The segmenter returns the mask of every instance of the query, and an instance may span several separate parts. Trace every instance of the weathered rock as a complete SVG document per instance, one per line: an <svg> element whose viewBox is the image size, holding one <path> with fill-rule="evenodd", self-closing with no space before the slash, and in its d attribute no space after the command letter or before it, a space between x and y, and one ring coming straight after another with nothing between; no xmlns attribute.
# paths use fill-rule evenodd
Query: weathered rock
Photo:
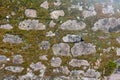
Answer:
<svg viewBox="0 0 120 80"><path fill-rule="evenodd" d="M64 42L74 42L72 43L77 42L81 42L82 39L81 36L77 35L68 34L62 38Z"/></svg>
<svg viewBox="0 0 120 80"><path fill-rule="evenodd" d="M67 66L61 66L60 69L61 67L61 72L66 75L67 75L71 72L70 71Z"/></svg>
<svg viewBox="0 0 120 80"><path fill-rule="evenodd" d="M46 33L46 37L51 37L56 36L54 35L56 34L51 31L50 31Z"/></svg>
<svg viewBox="0 0 120 80"><path fill-rule="evenodd" d="M14 76L4 76L2 80L15 80L18 79Z"/></svg>
<svg viewBox="0 0 120 80"><path fill-rule="evenodd" d="M116 40L120 45L120 36L116 38Z"/></svg>
<svg viewBox="0 0 120 80"><path fill-rule="evenodd" d="M0 25L0 29L5 29L9 30L13 29L13 26L9 24L3 24L5 25Z"/></svg>
<svg viewBox="0 0 120 80"><path fill-rule="evenodd" d="M71 52L74 57L81 56L82 55L86 55L94 53L96 53L96 50L95 45L94 45L90 43L86 43L80 42L82 43L75 43L75 45L71 48Z"/></svg>
<svg viewBox="0 0 120 80"><path fill-rule="evenodd" d="M46 9L50 8L49 7L49 3L46 1L45 1L39 6Z"/></svg>
<svg viewBox="0 0 120 80"><path fill-rule="evenodd" d="M41 49L46 50L50 49L50 45L49 41L42 41L41 44Z"/></svg>
<svg viewBox="0 0 120 80"><path fill-rule="evenodd" d="M6 69L4 70L6 70L16 73L22 72L24 69L23 67L17 66L8 66L4 68Z"/></svg>
<svg viewBox="0 0 120 80"><path fill-rule="evenodd" d="M38 63L31 63L30 66L34 71L43 70L41 69L46 69L46 66L40 62L36 62Z"/></svg>
<svg viewBox="0 0 120 80"><path fill-rule="evenodd" d="M114 12L115 14L114 9L112 5L103 5L102 12L104 14L114 14Z"/></svg>
<svg viewBox="0 0 120 80"><path fill-rule="evenodd" d="M51 11L50 15L52 19L57 19L61 16L64 16L65 14L63 10L56 10L52 12Z"/></svg>
<svg viewBox="0 0 120 80"><path fill-rule="evenodd" d="M46 28L46 27L43 23L39 23L39 20L33 20L30 19L22 21L19 23L19 29L24 30L45 30Z"/></svg>
<svg viewBox="0 0 120 80"><path fill-rule="evenodd" d="M61 1L62 0L56 0L54 3L55 6L60 6L62 4Z"/></svg>
<svg viewBox="0 0 120 80"><path fill-rule="evenodd" d="M54 44L52 47L52 48L54 55L67 56L71 55L70 54L70 46L68 44L64 43L60 43L58 44Z"/></svg>
<svg viewBox="0 0 120 80"><path fill-rule="evenodd" d="M43 55L38 58L41 60L48 60L47 55Z"/></svg>
<svg viewBox="0 0 120 80"><path fill-rule="evenodd" d="M25 61L23 61L23 57L20 55L14 55L13 58L13 63L16 64L21 64Z"/></svg>
<svg viewBox="0 0 120 80"><path fill-rule="evenodd" d="M117 48L117 52L116 50L117 53L117 56L120 56L120 48Z"/></svg>
<svg viewBox="0 0 120 80"><path fill-rule="evenodd" d="M21 38L17 35L6 34L4 37L3 42L8 43L6 42L14 44L12 43L17 44L23 43L23 39Z"/></svg>
<svg viewBox="0 0 120 80"><path fill-rule="evenodd" d="M57 24L53 21L54 20L50 21L49 26L49 27L53 27Z"/></svg>
<svg viewBox="0 0 120 80"><path fill-rule="evenodd" d="M92 27L92 30L95 31L101 30L107 33L110 32L119 32L120 30L120 19L118 18L119 19L113 18L105 18L103 19L99 19L94 25L94 27Z"/></svg>
<svg viewBox="0 0 120 80"><path fill-rule="evenodd" d="M75 67L88 66L90 65L87 60L84 60L72 59L69 63L70 66Z"/></svg>
<svg viewBox="0 0 120 80"><path fill-rule="evenodd" d="M55 67L59 67L60 66L62 62L61 58L57 57L53 57L51 60L51 66Z"/></svg>
<svg viewBox="0 0 120 80"><path fill-rule="evenodd" d="M85 28L86 26L87 25L83 22L82 21L78 22L75 20L67 20L67 21L61 24L60 28L63 30L81 30Z"/></svg>
<svg viewBox="0 0 120 80"><path fill-rule="evenodd" d="M0 63L4 63L8 61L9 61L9 57L8 59L5 55L0 55Z"/></svg>
<svg viewBox="0 0 120 80"><path fill-rule="evenodd" d="M25 15L28 17L34 18L37 17L37 13L36 10L32 9L26 9L25 11Z"/></svg>
<svg viewBox="0 0 120 80"><path fill-rule="evenodd" d="M84 75L85 72L82 70L72 70L70 73L70 75L74 76L78 76L79 78L80 75Z"/></svg>
<svg viewBox="0 0 120 80"><path fill-rule="evenodd" d="M120 80L120 74L118 73L110 75L108 79L106 80Z"/></svg>

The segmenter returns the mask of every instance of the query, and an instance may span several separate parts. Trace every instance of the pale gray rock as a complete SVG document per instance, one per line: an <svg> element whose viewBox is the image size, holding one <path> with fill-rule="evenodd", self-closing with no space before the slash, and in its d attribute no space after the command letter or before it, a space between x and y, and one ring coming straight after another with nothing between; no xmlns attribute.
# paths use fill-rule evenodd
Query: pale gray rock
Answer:
<svg viewBox="0 0 120 80"><path fill-rule="evenodd" d="M114 14L114 12L115 14L114 9L112 5L109 5L105 4L104 6L103 4L102 13L105 14Z"/></svg>
<svg viewBox="0 0 120 80"><path fill-rule="evenodd" d="M116 50L117 56L120 56L120 48L116 48L118 49Z"/></svg>
<svg viewBox="0 0 120 80"><path fill-rule="evenodd" d="M81 42L82 39L81 36L78 35L68 34L62 38L64 42L74 42L72 43L77 42Z"/></svg>
<svg viewBox="0 0 120 80"><path fill-rule="evenodd" d="M26 9L25 11L25 15L28 17L34 18L37 17L37 11L33 9Z"/></svg>
<svg viewBox="0 0 120 80"><path fill-rule="evenodd" d="M3 24L5 25L0 25L0 29L4 29L9 30L13 29L13 26L9 24Z"/></svg>
<svg viewBox="0 0 120 80"><path fill-rule="evenodd" d="M70 54L70 46L66 43L61 43L57 44L54 44L52 47L52 48L54 55L67 56L71 55Z"/></svg>
<svg viewBox="0 0 120 80"><path fill-rule="evenodd" d="M101 30L107 33L110 32L120 32L120 18L116 19L117 18L106 18L102 19L99 19L94 25L94 27L92 27L92 30L95 31Z"/></svg>
<svg viewBox="0 0 120 80"><path fill-rule="evenodd" d="M61 72L66 75L67 75L71 72L70 71L67 66L61 66L60 69L61 67Z"/></svg>
<svg viewBox="0 0 120 80"><path fill-rule="evenodd" d="M22 55L14 55L13 58L13 63L16 64L22 64L24 61Z"/></svg>
<svg viewBox="0 0 120 80"><path fill-rule="evenodd" d="M7 63L5 62L9 61L9 57L8 59L5 55L0 55L0 63Z"/></svg>
<svg viewBox="0 0 120 80"><path fill-rule="evenodd" d="M61 24L60 27L62 30L81 30L85 28L86 26L87 25L83 22L82 21L78 22L75 20L67 20L67 21Z"/></svg>
<svg viewBox="0 0 120 80"><path fill-rule="evenodd" d="M6 34L4 37L3 42L8 43L6 42L14 44L12 43L17 44L23 43L23 39L21 38L17 35Z"/></svg>
<svg viewBox="0 0 120 80"><path fill-rule="evenodd" d="M60 66L62 62L61 58L57 57L53 57L51 60L51 66L54 67L60 67Z"/></svg>
<svg viewBox="0 0 120 80"><path fill-rule="evenodd" d="M43 23L39 23L39 20L33 20L30 19L22 21L19 23L19 29L24 30L45 30L46 28L46 27Z"/></svg>
<svg viewBox="0 0 120 80"><path fill-rule="evenodd" d="M118 73L114 74L111 74L107 80L120 80L120 74Z"/></svg>
<svg viewBox="0 0 120 80"><path fill-rule="evenodd" d="M116 38L116 40L120 45L120 36Z"/></svg>
<svg viewBox="0 0 120 80"><path fill-rule="evenodd" d="M73 70L69 73L71 74L69 75L76 76L80 77L80 75L84 75L85 72L82 70Z"/></svg>
<svg viewBox="0 0 120 80"><path fill-rule="evenodd" d="M75 67L88 66L90 65L87 60L84 60L72 59L69 63L70 66Z"/></svg>
<svg viewBox="0 0 120 80"><path fill-rule="evenodd" d="M41 60L48 60L47 55L43 55L38 58Z"/></svg>
<svg viewBox="0 0 120 80"><path fill-rule="evenodd" d="M24 69L23 67L19 66L8 66L4 68L6 69L4 70L6 70L16 73L22 72Z"/></svg>
<svg viewBox="0 0 120 80"><path fill-rule="evenodd" d="M81 56L82 55L86 55L96 53L96 50L95 45L94 45L90 43L86 43L82 42L80 43L75 43L73 47L71 48L71 52L74 57Z"/></svg>
<svg viewBox="0 0 120 80"><path fill-rule="evenodd" d="M2 80L14 80L18 79L14 76L13 75L9 76L4 76Z"/></svg>
<svg viewBox="0 0 120 80"><path fill-rule="evenodd" d="M53 28L56 24L53 20L51 22L50 20L49 27Z"/></svg>
<svg viewBox="0 0 120 80"><path fill-rule="evenodd" d="M40 48L44 50L46 50L50 49L50 45L49 41L42 41L40 45Z"/></svg>
<svg viewBox="0 0 120 80"><path fill-rule="evenodd" d="M47 9L49 8L49 4L48 1L44 1L40 6L41 7Z"/></svg>
<svg viewBox="0 0 120 80"><path fill-rule="evenodd" d="M46 37L54 37L55 35L56 34L51 31L50 31L46 33Z"/></svg>
<svg viewBox="0 0 120 80"><path fill-rule="evenodd" d="M36 62L38 63L31 63L30 65L30 69L31 67L34 71L43 70L41 69L45 70L46 68L46 66L40 62Z"/></svg>
<svg viewBox="0 0 120 80"><path fill-rule="evenodd" d="M52 12L51 11L50 15L52 19L58 19L61 15L61 17L65 15L64 11L62 10L56 10Z"/></svg>
<svg viewBox="0 0 120 80"><path fill-rule="evenodd" d="M61 0L56 0L54 3L55 6L60 6L62 4Z"/></svg>

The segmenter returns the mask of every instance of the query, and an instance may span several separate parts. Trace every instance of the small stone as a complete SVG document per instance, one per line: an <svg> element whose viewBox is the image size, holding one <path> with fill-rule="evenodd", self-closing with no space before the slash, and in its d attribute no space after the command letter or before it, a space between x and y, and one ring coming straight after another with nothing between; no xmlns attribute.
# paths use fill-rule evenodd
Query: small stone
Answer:
<svg viewBox="0 0 120 80"><path fill-rule="evenodd" d="M5 67L5 70L11 71L15 73L18 73L23 71L25 69L23 67L15 66L9 66Z"/></svg>
<svg viewBox="0 0 120 80"><path fill-rule="evenodd" d="M47 1L45 1L39 6L46 9L50 8L49 7L49 5Z"/></svg>
<svg viewBox="0 0 120 80"><path fill-rule="evenodd" d="M66 75L67 75L71 72L70 71L67 66L61 66L61 72Z"/></svg>
<svg viewBox="0 0 120 80"><path fill-rule="evenodd" d="M54 55L67 56L71 55L70 54L70 46L66 43L61 43L57 44L54 44L52 47L52 48Z"/></svg>
<svg viewBox="0 0 120 80"><path fill-rule="evenodd" d="M54 3L55 6L60 6L61 4L61 0L56 0Z"/></svg>
<svg viewBox="0 0 120 80"><path fill-rule="evenodd" d="M42 69L46 69L46 66L40 62L36 62L38 63L31 63L30 66L34 71L37 71Z"/></svg>
<svg viewBox="0 0 120 80"><path fill-rule="evenodd" d="M13 63L16 64L21 64L25 61L23 61L23 57L20 55L14 55L13 58Z"/></svg>
<svg viewBox="0 0 120 80"><path fill-rule="evenodd" d="M38 58L41 60L48 60L47 55L43 55Z"/></svg>
<svg viewBox="0 0 120 80"><path fill-rule="evenodd" d="M83 22L82 21L78 22L75 20L67 20L67 21L61 24L60 27L62 30L81 30L85 28L86 26L87 25Z"/></svg>
<svg viewBox="0 0 120 80"><path fill-rule="evenodd" d="M56 36L54 35L56 34L51 31L50 31L46 33L46 37L51 37Z"/></svg>
<svg viewBox="0 0 120 80"><path fill-rule="evenodd" d="M69 73L73 76L77 76L84 75L85 72L82 70L73 70Z"/></svg>
<svg viewBox="0 0 120 80"><path fill-rule="evenodd" d="M46 27L43 23L39 23L39 20L33 20L30 19L22 21L19 23L19 29L24 30L45 30L46 28Z"/></svg>
<svg viewBox="0 0 120 80"><path fill-rule="evenodd" d="M64 11L62 10L56 10L52 12L51 11L50 15L52 19L58 19L61 15L61 17L65 15Z"/></svg>
<svg viewBox="0 0 120 80"><path fill-rule="evenodd" d="M120 56L120 48L117 48L117 52L116 50L117 53L117 56Z"/></svg>
<svg viewBox="0 0 120 80"><path fill-rule="evenodd" d="M104 14L114 14L114 12L115 14L114 9L112 5L103 5L102 12Z"/></svg>
<svg viewBox="0 0 120 80"><path fill-rule="evenodd" d="M14 44L12 43L17 44L23 43L22 37L21 39L18 35L17 35L6 34L4 37L3 42L8 43L6 42Z"/></svg>
<svg viewBox="0 0 120 80"><path fill-rule="evenodd" d="M70 66L75 67L88 66L90 65L87 60L84 60L72 59L69 63Z"/></svg>
<svg viewBox="0 0 120 80"><path fill-rule="evenodd" d="M0 25L0 29L5 29L10 30L14 28L9 24L3 24L5 25Z"/></svg>
<svg viewBox="0 0 120 80"><path fill-rule="evenodd" d="M34 18L37 17L37 13L36 10L32 9L26 9L25 11L25 15L28 17Z"/></svg>
<svg viewBox="0 0 120 80"><path fill-rule="evenodd" d="M41 44L41 49L46 50L50 49L50 45L49 41L42 41Z"/></svg>
<svg viewBox="0 0 120 80"><path fill-rule="evenodd" d="M82 38L78 35L67 34L67 35L62 38L64 42L74 42L72 43L77 42L81 42L82 40Z"/></svg>
<svg viewBox="0 0 120 80"><path fill-rule="evenodd" d="M116 38L116 40L120 45L120 36Z"/></svg>
<svg viewBox="0 0 120 80"><path fill-rule="evenodd" d="M0 63L4 63L8 61L8 58L4 55L0 55Z"/></svg>
<svg viewBox="0 0 120 80"><path fill-rule="evenodd" d="M60 66L62 62L61 58L57 57L53 57L51 60L51 66L55 67L59 67Z"/></svg>
<svg viewBox="0 0 120 80"><path fill-rule="evenodd" d="M50 20L49 27L53 27L52 28L57 24L53 22L55 21L52 20L51 22Z"/></svg>

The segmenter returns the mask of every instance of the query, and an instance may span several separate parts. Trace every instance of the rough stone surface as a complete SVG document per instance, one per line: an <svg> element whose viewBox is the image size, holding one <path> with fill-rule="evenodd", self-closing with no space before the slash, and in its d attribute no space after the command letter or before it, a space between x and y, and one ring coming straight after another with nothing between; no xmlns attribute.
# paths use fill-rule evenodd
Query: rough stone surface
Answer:
<svg viewBox="0 0 120 80"><path fill-rule="evenodd" d="M22 72L24 69L23 67L17 66L8 66L4 68L6 69L4 70L6 70L16 73Z"/></svg>
<svg viewBox="0 0 120 80"><path fill-rule="evenodd" d="M75 67L88 66L90 65L87 60L84 60L72 59L69 63L70 66Z"/></svg>
<svg viewBox="0 0 120 80"><path fill-rule="evenodd" d="M23 59L22 55L14 55L13 58L13 63L16 64L22 64L24 62Z"/></svg>
<svg viewBox="0 0 120 80"><path fill-rule="evenodd" d="M51 22L50 20L49 27L53 28L56 24L53 20Z"/></svg>
<svg viewBox="0 0 120 80"><path fill-rule="evenodd" d="M49 8L49 3L46 1L45 1L39 6L44 8L47 9Z"/></svg>
<svg viewBox="0 0 120 80"><path fill-rule="evenodd" d="M46 33L46 37L51 37L56 36L54 35L56 34L51 31L50 31Z"/></svg>
<svg viewBox="0 0 120 80"><path fill-rule="evenodd" d="M43 68L43 70L46 69L46 66L40 62L36 62L38 63L31 63L30 66L34 71L42 70Z"/></svg>
<svg viewBox="0 0 120 80"><path fill-rule="evenodd" d="M38 58L41 60L48 60L47 55L43 55Z"/></svg>
<svg viewBox="0 0 120 80"><path fill-rule="evenodd" d="M46 50L50 49L50 45L49 41L42 41L41 43L41 47L40 48L44 50Z"/></svg>
<svg viewBox="0 0 120 80"><path fill-rule="evenodd" d="M33 20L30 19L22 21L19 23L19 29L24 30L45 30L46 28L44 24L43 23L39 23L39 20Z"/></svg>
<svg viewBox="0 0 120 80"><path fill-rule="evenodd" d="M120 19L118 18L119 19L113 18L106 18L102 19L99 19L94 25L94 27L92 27L92 30L95 31L101 30L107 33L108 32L119 32L120 30Z"/></svg>
<svg viewBox="0 0 120 80"><path fill-rule="evenodd" d="M81 42L82 39L81 36L77 35L68 34L62 38L64 42L74 42L72 43L77 42Z"/></svg>
<svg viewBox="0 0 120 80"><path fill-rule="evenodd" d="M0 63L4 63L8 61L8 58L4 55L0 55Z"/></svg>
<svg viewBox="0 0 120 80"><path fill-rule="evenodd" d="M104 14L114 14L114 12L115 14L114 9L112 5L103 5L102 12Z"/></svg>
<svg viewBox="0 0 120 80"><path fill-rule="evenodd" d="M51 11L50 15L52 19L58 19L61 15L61 17L65 15L64 11L62 10L56 10L52 12Z"/></svg>
<svg viewBox="0 0 120 80"><path fill-rule="evenodd" d="M78 22L75 20L67 20L67 21L61 24L60 28L63 30L81 30L85 28L86 26L87 25L83 22L82 21Z"/></svg>
<svg viewBox="0 0 120 80"><path fill-rule="evenodd" d="M71 72L70 71L67 66L61 66L61 72L66 75L67 75Z"/></svg>
<svg viewBox="0 0 120 80"><path fill-rule="evenodd" d="M61 58L57 57L53 57L51 60L51 66L55 67L59 67L60 66L62 62Z"/></svg>
<svg viewBox="0 0 120 80"><path fill-rule="evenodd" d="M12 43L18 44L23 43L23 39L21 38L17 35L6 34L4 37L3 42L8 43L6 42L10 43L14 44Z"/></svg>
<svg viewBox="0 0 120 80"><path fill-rule="evenodd" d="M3 24L5 25L0 25L0 29L5 29L9 30L13 29L13 26L9 24Z"/></svg>
<svg viewBox="0 0 120 80"><path fill-rule="evenodd" d="M37 13L36 10L32 9L26 9L25 11L25 15L28 17L34 18L37 17Z"/></svg>
<svg viewBox="0 0 120 80"><path fill-rule="evenodd" d="M86 73L82 70L73 70L69 73L73 76L77 76L84 75Z"/></svg>
<svg viewBox="0 0 120 80"><path fill-rule="evenodd" d="M67 56L71 55L70 54L70 46L66 43L61 43L57 44L54 44L52 47L52 48L54 55Z"/></svg>
<svg viewBox="0 0 120 80"><path fill-rule="evenodd" d="M116 38L116 40L120 45L120 36Z"/></svg>
<svg viewBox="0 0 120 80"><path fill-rule="evenodd" d="M75 45L71 48L71 52L74 57L81 56L82 55L86 55L94 53L96 53L96 50L95 45L94 45L90 43L86 43L80 42L82 43L75 43Z"/></svg>

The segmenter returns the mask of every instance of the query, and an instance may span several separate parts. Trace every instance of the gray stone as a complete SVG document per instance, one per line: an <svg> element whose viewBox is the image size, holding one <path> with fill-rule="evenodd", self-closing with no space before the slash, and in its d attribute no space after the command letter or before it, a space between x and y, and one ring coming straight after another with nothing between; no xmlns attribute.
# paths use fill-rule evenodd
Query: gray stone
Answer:
<svg viewBox="0 0 120 80"><path fill-rule="evenodd" d="M96 53L96 50L95 45L94 45L90 43L86 43L80 42L82 43L75 43L75 45L71 48L71 52L74 57L81 56L82 55L86 55Z"/></svg>
<svg viewBox="0 0 120 80"><path fill-rule="evenodd" d="M115 13L114 10L113 6L111 5L106 5L108 4L104 5L103 4L102 13L105 14L111 14L111 15Z"/></svg>
<svg viewBox="0 0 120 80"><path fill-rule="evenodd" d="M120 36L116 38L116 40L120 45Z"/></svg>
<svg viewBox="0 0 120 80"><path fill-rule="evenodd" d="M49 27L53 27L57 24L55 23L54 23L53 19L51 22L50 20Z"/></svg>
<svg viewBox="0 0 120 80"><path fill-rule="evenodd" d="M17 44L23 43L22 37L21 39L18 35L17 35L6 34L4 37L3 42L8 43L6 42L14 44L12 43Z"/></svg>
<svg viewBox="0 0 120 80"><path fill-rule="evenodd" d="M34 71L43 70L41 69L46 69L46 66L40 62L36 62L38 63L31 63L30 66Z"/></svg>
<svg viewBox="0 0 120 80"><path fill-rule="evenodd" d="M60 6L62 4L61 1L62 0L56 0L54 3L55 6Z"/></svg>
<svg viewBox="0 0 120 80"><path fill-rule="evenodd" d="M5 29L10 30L14 28L9 24L3 24L5 25L0 25L0 29Z"/></svg>
<svg viewBox="0 0 120 80"><path fill-rule="evenodd" d="M38 58L41 60L48 60L47 55L43 55Z"/></svg>
<svg viewBox="0 0 120 80"><path fill-rule="evenodd" d="M51 11L50 15L52 19L57 19L61 16L64 16L65 14L63 10L56 10L52 12Z"/></svg>
<svg viewBox="0 0 120 80"><path fill-rule="evenodd" d="M61 72L66 75L67 75L71 72L70 71L67 66L61 66L60 69L61 67Z"/></svg>
<svg viewBox="0 0 120 80"><path fill-rule="evenodd" d="M62 38L64 42L74 42L72 43L77 42L81 42L82 39L81 36L77 35L68 34Z"/></svg>
<svg viewBox="0 0 120 80"><path fill-rule="evenodd" d="M17 66L8 66L4 68L6 69L4 70L6 70L16 73L22 72L24 69L23 67Z"/></svg>
<svg viewBox="0 0 120 80"><path fill-rule="evenodd" d="M24 30L45 30L46 28L46 27L43 23L39 23L39 20L33 20L30 19L22 21L19 23L19 29Z"/></svg>
<svg viewBox="0 0 120 80"><path fill-rule="evenodd" d="M67 20L67 21L61 24L60 27L62 30L81 30L85 28L86 26L87 25L83 22L82 21L78 22L75 20Z"/></svg>
<svg viewBox="0 0 120 80"><path fill-rule="evenodd" d="M99 19L94 25L94 27L92 27L92 30L95 31L101 30L107 33L110 32L120 32L120 18L116 19L117 18L106 18L102 19Z"/></svg>
<svg viewBox="0 0 120 80"><path fill-rule="evenodd" d="M13 63L16 64L22 64L24 62L23 59L22 55L14 55L13 58Z"/></svg>
<svg viewBox="0 0 120 80"><path fill-rule="evenodd" d="M75 67L88 66L90 65L87 60L84 60L72 59L69 63L70 66Z"/></svg>
<svg viewBox="0 0 120 80"><path fill-rule="evenodd" d="M0 55L0 63L4 63L8 61L10 59L8 58L4 55Z"/></svg>
<svg viewBox="0 0 120 80"><path fill-rule="evenodd" d="M79 78L80 75L84 75L85 72L82 70L72 70L70 73L70 75L74 76L78 76Z"/></svg>
<svg viewBox="0 0 120 80"><path fill-rule="evenodd" d="M3 80L15 80L18 79L14 76L5 76L4 75Z"/></svg>
<svg viewBox="0 0 120 80"><path fill-rule="evenodd" d="M49 41L42 41L41 43L41 47L40 45L41 49L46 50L50 49L50 45Z"/></svg>
<svg viewBox="0 0 120 80"><path fill-rule="evenodd" d="M45 1L39 6L46 9L50 8L49 7L49 5L47 1Z"/></svg>
<svg viewBox="0 0 120 80"><path fill-rule="evenodd" d="M54 55L67 56L71 55L70 54L70 46L68 44L64 43L60 43L58 44L54 44L52 47L52 48Z"/></svg>
<svg viewBox="0 0 120 80"><path fill-rule="evenodd" d="M46 33L46 37L51 37L56 36L54 35L56 34L51 31L50 31Z"/></svg>
<svg viewBox="0 0 120 80"><path fill-rule="evenodd" d="M118 49L116 50L117 56L120 56L120 48L116 48Z"/></svg>
<svg viewBox="0 0 120 80"><path fill-rule="evenodd" d="M57 57L53 57L51 60L51 66L55 67L59 67L60 66L62 62L61 58Z"/></svg>
<svg viewBox="0 0 120 80"><path fill-rule="evenodd" d="M26 9L25 11L25 15L28 17L34 18L37 17L37 13L36 10L32 9Z"/></svg>

